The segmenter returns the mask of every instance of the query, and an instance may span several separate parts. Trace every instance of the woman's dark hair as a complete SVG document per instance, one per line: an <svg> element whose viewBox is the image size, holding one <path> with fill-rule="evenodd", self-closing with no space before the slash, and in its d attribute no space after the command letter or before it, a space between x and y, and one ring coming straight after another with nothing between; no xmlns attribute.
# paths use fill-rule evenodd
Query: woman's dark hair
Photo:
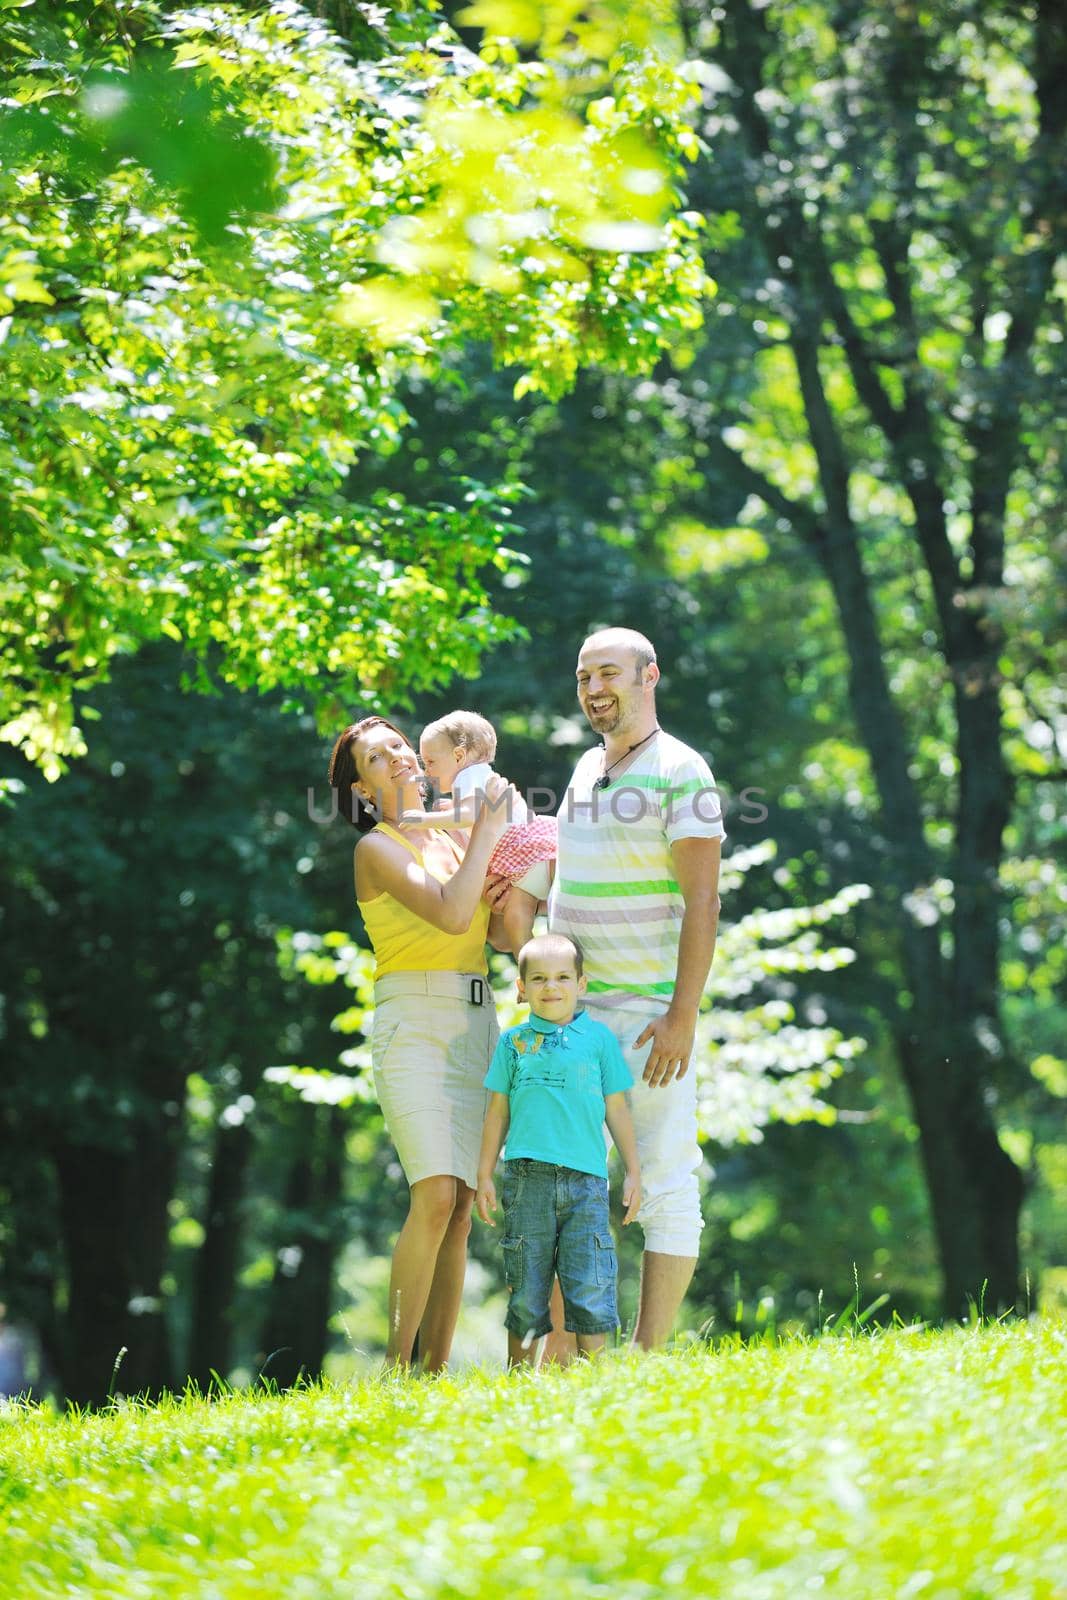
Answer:
<svg viewBox="0 0 1067 1600"><path fill-rule="evenodd" d="M339 813L362 833L369 832L378 820L362 801L354 786L358 779L354 748L356 740L364 733L377 726L384 726L395 732L407 742L407 736L389 720L381 716L371 715L358 720L343 731L334 744L328 768L328 783L336 790Z"/></svg>

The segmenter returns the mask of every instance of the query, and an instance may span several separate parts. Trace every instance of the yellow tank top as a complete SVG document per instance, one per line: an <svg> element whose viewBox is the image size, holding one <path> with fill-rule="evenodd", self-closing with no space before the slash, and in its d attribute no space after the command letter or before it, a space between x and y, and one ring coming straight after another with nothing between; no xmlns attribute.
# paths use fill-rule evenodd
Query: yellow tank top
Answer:
<svg viewBox="0 0 1067 1600"><path fill-rule="evenodd" d="M376 958L376 977L398 971L454 971L486 974L485 946L490 912L485 902L481 900L467 932L455 935L437 929L403 905L389 893L383 892L370 900L357 900ZM421 852L397 830L385 823L378 823L380 829L403 844L427 871ZM442 882L448 880L431 873Z"/></svg>

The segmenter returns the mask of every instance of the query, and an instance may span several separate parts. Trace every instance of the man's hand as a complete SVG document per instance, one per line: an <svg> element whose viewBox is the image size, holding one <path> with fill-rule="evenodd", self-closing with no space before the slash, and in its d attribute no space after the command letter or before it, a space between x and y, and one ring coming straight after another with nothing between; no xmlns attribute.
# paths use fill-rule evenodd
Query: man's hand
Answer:
<svg viewBox="0 0 1067 1600"><path fill-rule="evenodd" d="M495 1223L489 1213L497 1210L497 1197L493 1178L490 1176L483 1178L479 1176L475 1203L478 1214L483 1222L495 1227Z"/></svg>
<svg viewBox="0 0 1067 1600"><path fill-rule="evenodd" d="M696 1016L681 1016L671 1008L661 1016L651 1021L634 1042L633 1049L639 1048L652 1039L652 1046L643 1073L643 1081L653 1087L665 1086L676 1078L681 1079L688 1069L695 1038Z"/></svg>
<svg viewBox="0 0 1067 1600"><path fill-rule="evenodd" d="M623 1220L624 1226L635 1220L642 1203L642 1190L639 1170L626 1172L623 1185L622 1198L625 1209Z"/></svg>
<svg viewBox="0 0 1067 1600"><path fill-rule="evenodd" d="M510 895L512 880L508 877L498 874L488 874L483 891L483 898L489 906L492 916L502 910Z"/></svg>

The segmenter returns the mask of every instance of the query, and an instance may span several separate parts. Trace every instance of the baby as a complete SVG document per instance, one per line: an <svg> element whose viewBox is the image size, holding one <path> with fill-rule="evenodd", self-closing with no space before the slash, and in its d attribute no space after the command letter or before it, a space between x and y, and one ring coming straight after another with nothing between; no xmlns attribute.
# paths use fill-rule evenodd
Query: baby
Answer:
<svg viewBox="0 0 1067 1600"><path fill-rule="evenodd" d="M457 710L425 726L418 745L424 769L436 795L449 797L429 812L404 812L400 826L464 829L473 825L488 780L493 774L492 762L496 753L497 735L490 721L476 713ZM557 825L554 817L531 816L521 798L489 862L489 872L511 879L512 889L502 913L505 933L515 957L530 937L539 904L548 898L557 846Z"/></svg>

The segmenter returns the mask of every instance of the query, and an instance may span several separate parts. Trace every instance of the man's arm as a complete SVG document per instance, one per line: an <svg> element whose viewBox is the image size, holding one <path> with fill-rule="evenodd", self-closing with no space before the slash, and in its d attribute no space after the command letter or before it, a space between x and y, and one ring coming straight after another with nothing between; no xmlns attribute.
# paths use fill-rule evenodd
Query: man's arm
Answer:
<svg viewBox="0 0 1067 1600"><path fill-rule="evenodd" d="M660 1087L686 1074L691 1056L699 1008L715 948L720 905L718 891L721 839L692 837L676 840L671 846L673 870L686 906L681 926L674 996L667 1011L648 1025L634 1043L636 1047L653 1040L643 1075L645 1083Z"/></svg>

